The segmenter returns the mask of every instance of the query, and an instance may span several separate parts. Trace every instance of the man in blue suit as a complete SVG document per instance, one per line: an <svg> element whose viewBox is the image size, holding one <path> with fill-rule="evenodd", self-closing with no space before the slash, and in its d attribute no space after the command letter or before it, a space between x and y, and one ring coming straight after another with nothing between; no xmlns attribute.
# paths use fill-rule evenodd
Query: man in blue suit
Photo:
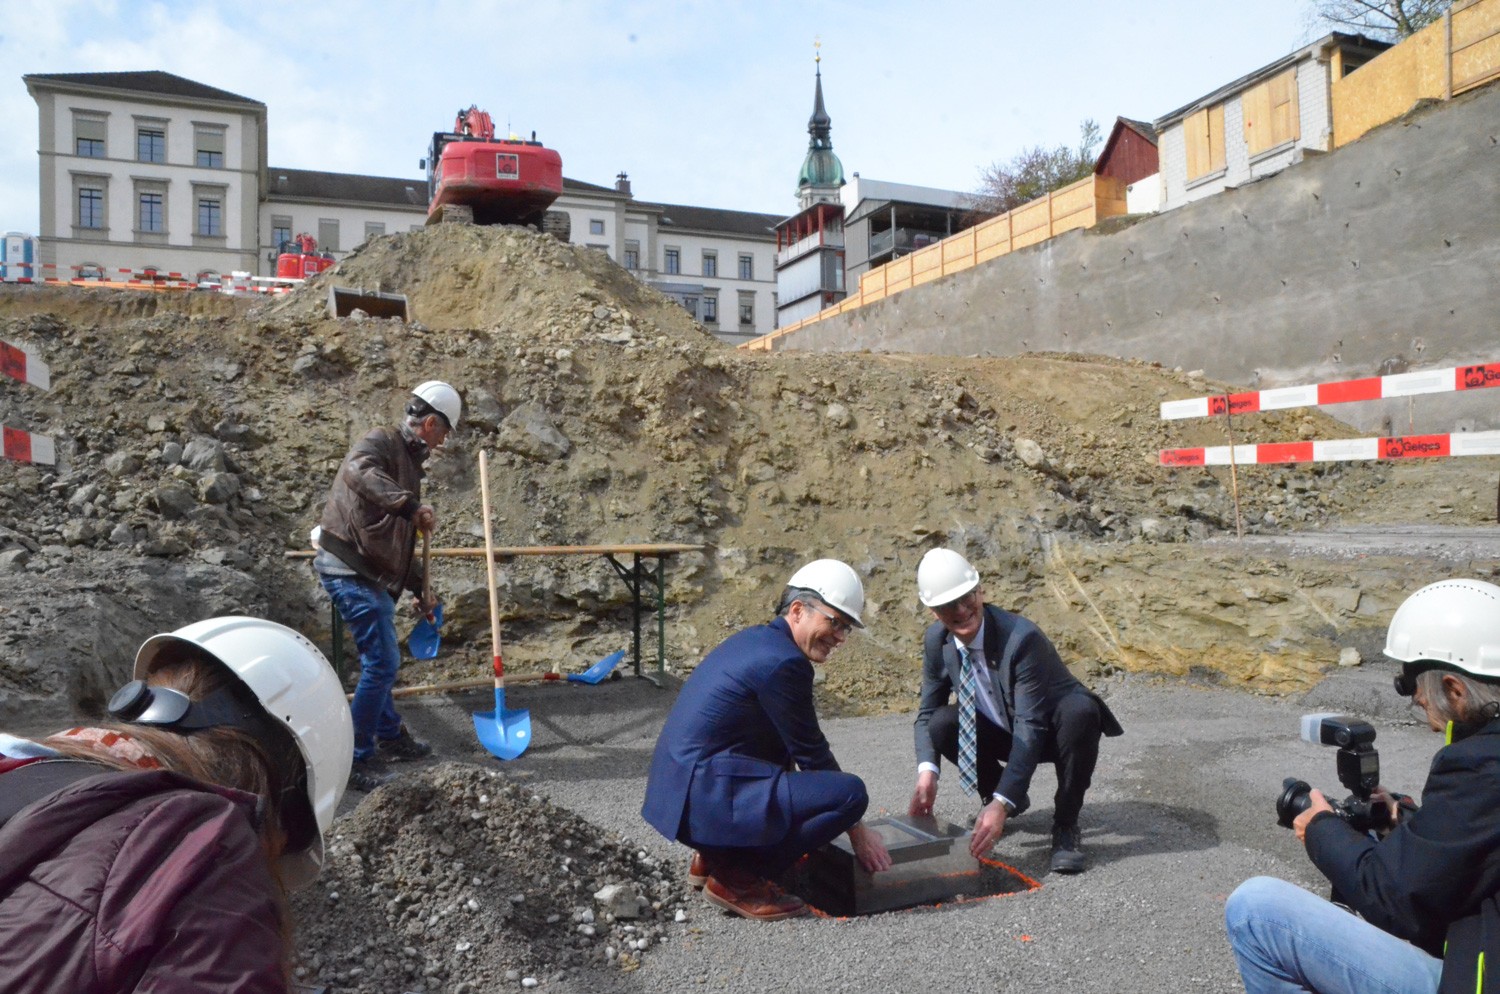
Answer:
<svg viewBox="0 0 1500 994"><path fill-rule="evenodd" d="M772 623L742 630L713 649L685 682L657 740L641 814L662 835L695 848L688 879L712 903L747 918L772 921L807 913L806 905L771 882L800 858L846 832L861 864L870 873L891 868L891 859L881 840L860 822L869 800L861 778L841 771L820 728L813 702L814 664L822 664L860 622L865 595L857 574L844 562L825 558L806 565L791 577Z"/></svg>
<svg viewBox="0 0 1500 994"><path fill-rule="evenodd" d="M936 548L925 555L918 569L919 598L937 618L925 634L921 695L914 725L918 780L909 808L911 815L930 815L937 794L940 755L958 766L960 785L968 795L977 792L983 807L975 823L969 849L976 858L985 856L1003 833L1007 819L1028 809L1031 777L1040 762L1055 762L1058 781L1053 818L1051 867L1054 873L1077 873L1086 868L1078 831L1078 816L1096 764L1100 735L1118 736L1124 732L1106 704L1070 674L1047 637L1029 620L984 603L979 574L959 552ZM958 701L949 705L950 692Z"/></svg>

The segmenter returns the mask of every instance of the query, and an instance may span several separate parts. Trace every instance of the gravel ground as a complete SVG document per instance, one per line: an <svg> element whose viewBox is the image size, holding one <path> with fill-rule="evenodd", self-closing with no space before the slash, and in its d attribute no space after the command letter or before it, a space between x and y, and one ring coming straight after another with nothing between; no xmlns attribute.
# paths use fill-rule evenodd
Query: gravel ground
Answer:
<svg viewBox="0 0 1500 994"><path fill-rule="evenodd" d="M1297 776L1342 797L1334 769L1335 751L1298 740L1298 717L1313 710L1348 710L1371 717L1378 729L1386 785L1417 793L1439 739L1414 723L1390 688L1391 663L1376 661L1338 672L1301 698L1266 698L1233 691L1119 675L1102 686L1127 735L1106 741L1081 823L1091 868L1079 877L1057 877L1048 873L1052 773L1044 766L1034 788L1035 807L1006 834L995 855L1043 883L1040 891L954 905L845 920L804 919L772 924L740 921L690 896L684 922L666 922L661 938L629 972L603 965L540 981L555 991L825 990L852 991L974 987L973 977L1003 977L1005 986L1059 985L1071 991L1238 991L1240 987L1221 921L1224 901L1237 884L1253 874L1274 874L1322 891L1322 882L1291 833L1274 824L1274 802L1284 776ZM468 715L488 704L483 694L408 702L404 713L419 733L433 737L443 760L485 764L683 873L687 851L658 837L638 816L650 750L675 692L629 678L597 686L530 686L510 689L507 705L531 709L535 744L521 759L502 765L479 751ZM875 813L902 812L913 781L909 714L825 721L825 728L844 767L865 777ZM962 824L974 811L954 788L940 794L937 815Z"/></svg>

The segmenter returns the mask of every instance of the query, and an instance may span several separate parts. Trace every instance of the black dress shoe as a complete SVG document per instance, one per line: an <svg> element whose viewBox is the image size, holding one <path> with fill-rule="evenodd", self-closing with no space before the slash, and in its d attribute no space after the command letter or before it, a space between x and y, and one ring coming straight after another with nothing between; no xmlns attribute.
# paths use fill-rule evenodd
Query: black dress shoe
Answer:
<svg viewBox="0 0 1500 994"><path fill-rule="evenodd" d="M1066 826L1054 826L1052 834L1051 870L1056 873L1065 874L1074 874L1082 872L1087 864L1081 846L1079 827L1075 824Z"/></svg>

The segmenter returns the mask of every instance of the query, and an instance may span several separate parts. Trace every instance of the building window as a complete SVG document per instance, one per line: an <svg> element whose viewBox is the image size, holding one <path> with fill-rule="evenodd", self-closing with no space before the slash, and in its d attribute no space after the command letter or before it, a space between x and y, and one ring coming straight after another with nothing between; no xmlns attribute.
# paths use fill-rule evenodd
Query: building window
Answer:
<svg viewBox="0 0 1500 994"><path fill-rule="evenodd" d="M714 251L704 250L702 256L702 275L705 277L717 277L717 253Z"/></svg>
<svg viewBox="0 0 1500 994"><path fill-rule="evenodd" d="M1300 135L1297 96L1297 70L1292 68L1242 94L1241 102L1244 136L1248 151L1252 157L1271 149L1296 141Z"/></svg>
<svg viewBox="0 0 1500 994"><path fill-rule="evenodd" d="M147 128L143 127L137 130L137 160L142 162L155 163L162 163L166 162L165 149L165 130L154 127Z"/></svg>
<svg viewBox="0 0 1500 994"><path fill-rule="evenodd" d="M702 302L703 306L702 311L702 319L705 324L714 324L718 322L717 309L717 297L714 295L705 295Z"/></svg>
<svg viewBox="0 0 1500 994"><path fill-rule="evenodd" d="M1184 137L1186 149L1186 177L1188 182L1225 170L1224 107L1220 104L1195 112L1184 121Z"/></svg>
<svg viewBox="0 0 1500 994"><path fill-rule="evenodd" d="M680 299L683 306L694 319L697 320L699 311L699 297L692 295L684 295Z"/></svg>
<svg viewBox="0 0 1500 994"><path fill-rule="evenodd" d="M220 128L197 127L195 131L195 164L202 168L224 168L225 132Z"/></svg>
<svg viewBox="0 0 1500 994"><path fill-rule="evenodd" d="M207 236L223 236L222 211L222 203L218 198L200 197L197 204L197 234Z"/></svg>
<svg viewBox="0 0 1500 994"><path fill-rule="evenodd" d="M74 121L75 141L75 154L81 157L102 158L106 157L106 121L96 118L76 117Z"/></svg>
<svg viewBox="0 0 1500 994"><path fill-rule="evenodd" d="M161 233L165 232L164 219L164 195L156 192L147 192L138 194L138 207L137 230L144 233Z"/></svg>
<svg viewBox="0 0 1500 994"><path fill-rule="evenodd" d="M738 258L738 263L739 279L744 280L754 280L754 275L753 256L749 254L740 254Z"/></svg>
<svg viewBox="0 0 1500 994"><path fill-rule="evenodd" d="M640 247L638 241L626 241L624 251L624 268L628 270L638 270L640 263Z"/></svg>
<svg viewBox="0 0 1500 994"><path fill-rule="evenodd" d="M281 252L286 244L292 239L292 219L288 216L272 216L271 223L271 245L277 252Z"/></svg>
<svg viewBox="0 0 1500 994"><path fill-rule="evenodd" d="M366 222L364 226L365 241L382 236L386 233L386 227L384 223L378 222Z"/></svg>
<svg viewBox="0 0 1500 994"><path fill-rule="evenodd" d="M742 327L747 326L753 326L755 322L754 307L755 296L753 292L743 292L739 292L739 323Z"/></svg>
<svg viewBox="0 0 1500 994"><path fill-rule="evenodd" d="M594 218L589 220L589 233L592 235L601 235L605 233L605 223L603 219Z"/></svg>
<svg viewBox="0 0 1500 994"><path fill-rule="evenodd" d="M664 249L664 273L668 275L677 275L681 273L680 256L680 249L674 247Z"/></svg>
<svg viewBox="0 0 1500 994"><path fill-rule="evenodd" d="M79 227L91 229L102 229L104 225L104 190L97 188L83 187L78 190L78 218L77 223Z"/></svg>
<svg viewBox="0 0 1500 994"><path fill-rule="evenodd" d="M77 268L77 279L89 281L102 281L104 278L104 271L102 266L96 263L82 263Z"/></svg>
<svg viewBox="0 0 1500 994"><path fill-rule="evenodd" d="M339 221L335 219L319 219L318 230L318 249L324 252L339 251Z"/></svg>

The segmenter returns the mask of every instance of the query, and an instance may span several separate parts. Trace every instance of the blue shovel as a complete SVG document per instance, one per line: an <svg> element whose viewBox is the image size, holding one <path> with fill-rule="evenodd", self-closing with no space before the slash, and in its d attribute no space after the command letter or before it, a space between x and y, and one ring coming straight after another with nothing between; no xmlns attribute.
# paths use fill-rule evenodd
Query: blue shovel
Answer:
<svg viewBox="0 0 1500 994"><path fill-rule="evenodd" d="M503 761L518 758L530 744L531 722L529 711L522 709L505 709L505 688L499 620L499 609L489 505L486 452L479 452L479 464L493 650L494 694L494 711L473 713L472 717L480 743L489 752Z"/></svg>
<svg viewBox="0 0 1500 994"><path fill-rule="evenodd" d="M443 619L442 604L438 603L434 607L431 619L423 616L413 628L408 636L408 648L412 658L422 660L432 659L437 656L440 645L440 629ZM423 601L429 604L432 600L430 581L430 534L424 531L422 538L423 548Z"/></svg>

